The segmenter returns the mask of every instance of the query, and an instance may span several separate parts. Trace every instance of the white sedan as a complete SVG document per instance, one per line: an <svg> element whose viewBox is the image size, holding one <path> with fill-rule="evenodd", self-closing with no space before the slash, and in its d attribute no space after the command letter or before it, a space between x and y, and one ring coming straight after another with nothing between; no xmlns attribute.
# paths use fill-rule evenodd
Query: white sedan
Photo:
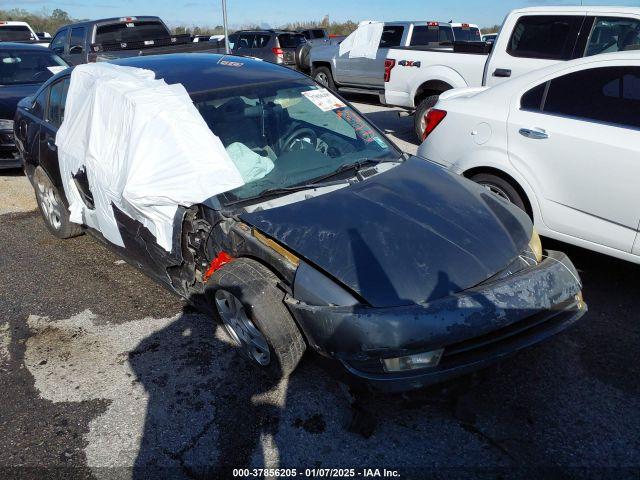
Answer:
<svg viewBox="0 0 640 480"><path fill-rule="evenodd" d="M444 93L434 108L428 112L426 138L418 150L418 155L440 164L481 184L499 196L521 207L531 215L539 234L640 264L640 50L582 58L536 71L491 88L457 89Z"/></svg>

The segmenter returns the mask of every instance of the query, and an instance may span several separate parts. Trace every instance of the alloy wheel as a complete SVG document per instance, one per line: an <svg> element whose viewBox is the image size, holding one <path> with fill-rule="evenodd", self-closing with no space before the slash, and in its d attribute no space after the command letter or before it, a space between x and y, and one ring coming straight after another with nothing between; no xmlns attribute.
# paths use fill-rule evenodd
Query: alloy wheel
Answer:
<svg viewBox="0 0 640 480"><path fill-rule="evenodd" d="M233 294L224 290L218 290L215 294L215 301L218 312L223 322L224 327L233 340L242 350L245 355L262 366L267 366L270 362L270 350L265 337L254 324L249 317L242 302Z"/></svg>
<svg viewBox="0 0 640 480"><path fill-rule="evenodd" d="M57 230L61 228L62 224L61 216L62 214L62 204L55 191L53 186L41 180L37 180L37 193L44 216L52 227Z"/></svg>
<svg viewBox="0 0 640 480"><path fill-rule="evenodd" d="M323 72L319 72L321 73L316 74L315 79L317 82L326 87L328 87L329 83L327 75Z"/></svg>

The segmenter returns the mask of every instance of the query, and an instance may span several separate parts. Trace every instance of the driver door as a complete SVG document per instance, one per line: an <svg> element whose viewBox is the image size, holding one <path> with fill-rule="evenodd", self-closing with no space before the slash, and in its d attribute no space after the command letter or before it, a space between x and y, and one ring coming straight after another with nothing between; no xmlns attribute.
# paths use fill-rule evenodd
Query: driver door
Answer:
<svg viewBox="0 0 640 480"><path fill-rule="evenodd" d="M68 53L66 58L69 64L73 65L73 66L85 63L86 52L85 51L85 39L86 27L75 27L71 29Z"/></svg>

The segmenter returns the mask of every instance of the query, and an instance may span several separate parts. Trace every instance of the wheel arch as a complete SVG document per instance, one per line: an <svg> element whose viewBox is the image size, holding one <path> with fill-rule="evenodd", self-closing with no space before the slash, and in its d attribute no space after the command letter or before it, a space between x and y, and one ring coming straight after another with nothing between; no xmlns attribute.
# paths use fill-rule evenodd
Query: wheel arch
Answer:
<svg viewBox="0 0 640 480"><path fill-rule="evenodd" d="M432 95L439 95L446 91L456 88L465 87L469 85L459 73L449 67L441 66L434 66L429 68L421 74L421 78L428 78L428 80L421 83L414 88L410 97L414 102L414 106L418 105L422 99Z"/></svg>
<svg viewBox="0 0 640 480"><path fill-rule="evenodd" d="M470 179L474 176L480 174L491 174L501 178L511 184L521 196L525 204L526 212L533 220L537 216L537 212L534 212L534 210L530 195L527 191L521 184L521 183L508 173L498 168L487 166L479 166L465 170L462 174L465 178Z"/></svg>

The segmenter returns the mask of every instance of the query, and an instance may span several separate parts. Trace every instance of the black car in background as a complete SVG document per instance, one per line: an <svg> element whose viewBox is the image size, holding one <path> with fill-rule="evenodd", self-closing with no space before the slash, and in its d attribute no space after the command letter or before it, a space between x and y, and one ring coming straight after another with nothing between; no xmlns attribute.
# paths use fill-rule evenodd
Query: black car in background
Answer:
<svg viewBox="0 0 640 480"><path fill-rule="evenodd" d="M527 214L472 182L428 162L401 153L384 135L338 96L329 104L317 102L318 95L332 95L304 75L277 65L241 57L190 54L118 60L117 65L149 69L169 84L182 83L207 125L227 147L240 144L250 158L259 158L271 167L239 187L188 208L177 206L171 252L165 251L146 227L110 204L125 247L107 244L125 259L220 321L245 356L254 364L277 376L292 373L307 348L333 361L347 377L388 392L414 389L477 370L566 329L586 313L578 274L565 254L543 250ZM18 106L17 121L29 127L19 131L18 143L46 225L57 237L68 238L83 233L83 225L71 224L55 146L56 131L62 122L71 70L58 75ZM86 207L91 208L93 186L75 175ZM98 239L106 241L99 231L86 229Z"/></svg>
<svg viewBox="0 0 640 480"><path fill-rule="evenodd" d="M32 95L47 80L53 76L56 69L66 68L67 64L59 57L40 45L32 45L19 43L1 42L0 47L0 169L15 168L22 167L14 142L14 117L18 103L22 98ZM53 66L53 71L49 69Z"/></svg>

